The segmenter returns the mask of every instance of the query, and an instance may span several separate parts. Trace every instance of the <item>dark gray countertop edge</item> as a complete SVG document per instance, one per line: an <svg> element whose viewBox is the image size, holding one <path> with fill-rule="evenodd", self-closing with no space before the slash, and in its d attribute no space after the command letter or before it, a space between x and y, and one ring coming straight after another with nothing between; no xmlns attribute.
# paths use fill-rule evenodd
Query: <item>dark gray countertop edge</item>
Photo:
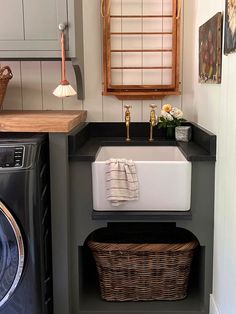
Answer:
<svg viewBox="0 0 236 314"><path fill-rule="evenodd" d="M103 146L178 146L180 150L188 161L216 161L216 136L204 129L192 123L193 135L193 141L187 142L178 142L174 140L168 140L162 137L157 139L150 143L146 137L134 137L131 142L126 142L124 137L116 136L112 137L104 136L104 128L111 125L114 130L116 126L120 127L119 123L98 123L86 123L78 129L77 133L72 134L69 138L69 161L84 161L91 162L95 161L99 148ZM102 136L98 138L98 130L102 128ZM137 123L136 127L139 128L139 124L143 126L141 123ZM94 128L96 132L94 133Z"/></svg>
<svg viewBox="0 0 236 314"><path fill-rule="evenodd" d="M121 220L148 219L167 220L180 219L180 218L184 220L191 220L192 218L192 214L191 210L187 211L155 211L123 211L118 211L114 212L110 211L97 211L93 210L92 213L92 218L95 220L102 220L106 219L113 220Z"/></svg>
<svg viewBox="0 0 236 314"><path fill-rule="evenodd" d="M74 154L69 155L69 160L72 161L91 161L91 162L95 161L98 152L100 147L105 146L152 146L178 146L180 150L188 161L216 161L216 155L211 155L207 152L201 147L196 144L191 142L187 143L172 141L154 141L151 145L147 142L138 141L133 141L132 144L127 145L126 142L112 140L100 139L90 139L82 146L80 150ZM191 152L194 151L194 153Z"/></svg>

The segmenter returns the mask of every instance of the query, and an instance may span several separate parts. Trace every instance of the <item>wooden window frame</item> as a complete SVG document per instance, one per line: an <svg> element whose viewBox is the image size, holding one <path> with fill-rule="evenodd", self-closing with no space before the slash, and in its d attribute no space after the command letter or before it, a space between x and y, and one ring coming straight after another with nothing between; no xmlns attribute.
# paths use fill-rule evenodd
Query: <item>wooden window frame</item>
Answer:
<svg viewBox="0 0 236 314"><path fill-rule="evenodd" d="M180 95L179 70L180 72L180 30L181 20L179 15L180 9L180 5L179 0L172 0L173 4L173 15L152 15L120 15L113 16L110 14L111 0L102 0L103 30L103 64L104 72L103 95L113 95L120 99L161 99L166 96L173 95ZM111 73L112 69L122 70L123 69L148 69L172 69L172 83L169 85L111 85ZM115 67L111 67L111 53L121 52L119 53L128 52L164 52L167 51L172 51L172 66L170 67ZM147 50L139 49L127 50L123 49L117 50L111 50L111 36L120 35L144 35L146 36L154 34L166 35L167 33L172 35L172 49L153 49ZM122 19L129 18L166 18L172 18L172 32L134 32L130 33L124 32L111 33L110 29L111 27L111 19L118 18Z"/></svg>

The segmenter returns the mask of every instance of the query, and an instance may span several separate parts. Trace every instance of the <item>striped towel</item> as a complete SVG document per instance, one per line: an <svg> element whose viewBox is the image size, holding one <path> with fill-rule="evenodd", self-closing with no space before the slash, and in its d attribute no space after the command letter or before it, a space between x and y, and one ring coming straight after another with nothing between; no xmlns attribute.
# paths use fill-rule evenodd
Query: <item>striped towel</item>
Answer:
<svg viewBox="0 0 236 314"><path fill-rule="evenodd" d="M113 206L118 206L123 204L128 201L138 200L139 194L139 185L136 170L135 164L132 160L120 159L109 159L106 163L106 174L107 194L107 198Z"/></svg>

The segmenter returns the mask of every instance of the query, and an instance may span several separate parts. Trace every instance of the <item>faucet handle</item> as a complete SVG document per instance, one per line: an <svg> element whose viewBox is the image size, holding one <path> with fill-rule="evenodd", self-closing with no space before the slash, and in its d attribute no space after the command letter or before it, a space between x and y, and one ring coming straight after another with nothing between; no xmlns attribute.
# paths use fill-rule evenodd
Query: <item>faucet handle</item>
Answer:
<svg viewBox="0 0 236 314"><path fill-rule="evenodd" d="M152 127L156 126L158 122L158 118L156 113L155 108L157 108L157 105L153 104L151 104L150 107L151 108L150 115L150 122L152 126Z"/></svg>
<svg viewBox="0 0 236 314"><path fill-rule="evenodd" d="M155 111L155 108L157 108L157 105L153 104L152 103L149 107L151 108L150 115L150 134L149 141L152 142L154 140L153 135L153 129L158 123L158 119L157 115Z"/></svg>
<svg viewBox="0 0 236 314"><path fill-rule="evenodd" d="M130 105L124 105L124 109L125 108L128 110L132 108L132 106Z"/></svg>
<svg viewBox="0 0 236 314"><path fill-rule="evenodd" d="M149 107L152 109L156 109L157 107L157 105L153 104L152 103Z"/></svg>

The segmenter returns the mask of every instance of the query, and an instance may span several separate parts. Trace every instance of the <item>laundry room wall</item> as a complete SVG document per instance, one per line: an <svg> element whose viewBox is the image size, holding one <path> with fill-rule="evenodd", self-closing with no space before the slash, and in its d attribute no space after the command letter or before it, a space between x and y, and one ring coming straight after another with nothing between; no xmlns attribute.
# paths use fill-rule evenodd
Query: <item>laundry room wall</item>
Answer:
<svg viewBox="0 0 236 314"><path fill-rule="evenodd" d="M236 300L235 296L236 286L236 196L235 190L236 182L236 143L235 139L236 135L236 107L235 103L236 95L236 53L227 56L223 55L222 66L222 83L219 85L203 85L198 83L198 36L199 26L206 22L210 18L218 12L225 12L225 0L198 0L196 8L195 47L194 58L195 62L194 69L194 93L193 102L189 105L187 102L183 103L183 109L189 119L194 121L211 131L217 135L217 156L216 171L215 194L215 228L214 263L214 281L211 314L236 314Z"/></svg>
<svg viewBox="0 0 236 314"><path fill-rule="evenodd" d="M166 97L161 101L127 101L123 102L113 97L108 96L102 97L102 78L103 74L102 63L102 23L100 13L100 0L83 0L84 46L85 58L84 62L85 70L85 98L82 102L73 97L61 100L52 95L52 92L58 84L60 80L60 61L21 61L7 62L13 70L14 78L10 83L4 105L4 110L69 110L84 109L88 110L88 121L123 121L123 105L127 103L132 105L132 121L147 121L149 118L149 103L157 103L159 111L163 103L170 103L182 108L184 101L191 107L193 91L193 64L194 28L195 0L188 1L184 1L183 39L182 89L183 91L181 96ZM70 62L67 62L68 68L68 74L70 82L75 88L75 80L72 66ZM3 66L7 61L0 61Z"/></svg>

